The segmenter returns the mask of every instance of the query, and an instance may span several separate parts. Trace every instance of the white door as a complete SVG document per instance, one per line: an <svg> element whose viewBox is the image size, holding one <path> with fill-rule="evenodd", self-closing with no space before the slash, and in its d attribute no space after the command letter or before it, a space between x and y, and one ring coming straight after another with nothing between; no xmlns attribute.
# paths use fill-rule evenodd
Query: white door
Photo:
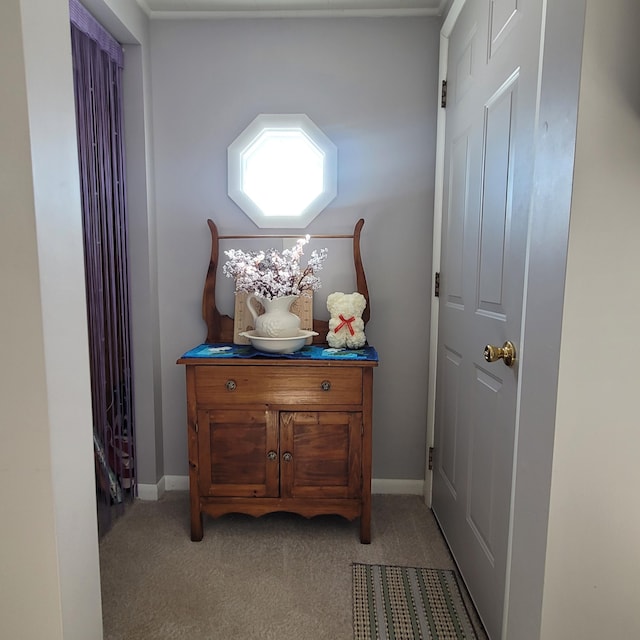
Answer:
<svg viewBox="0 0 640 640"><path fill-rule="evenodd" d="M491 639L501 637L509 536L521 325L529 210L532 191L533 147L543 0L467 0L450 35L448 56L440 304L434 446L433 509ZM507 340L515 343L516 360L510 368L501 360L490 363L484 359L485 344L501 347Z"/></svg>

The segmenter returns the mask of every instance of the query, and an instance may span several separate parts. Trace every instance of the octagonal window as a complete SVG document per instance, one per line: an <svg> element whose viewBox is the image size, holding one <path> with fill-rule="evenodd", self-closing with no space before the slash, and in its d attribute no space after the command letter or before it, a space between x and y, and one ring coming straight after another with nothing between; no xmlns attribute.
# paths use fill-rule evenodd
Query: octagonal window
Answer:
<svg viewBox="0 0 640 640"><path fill-rule="evenodd" d="M335 198L337 191L337 152L335 146L319 128L305 114L260 114L228 148L228 194L258 227L301 228L306 226Z"/></svg>

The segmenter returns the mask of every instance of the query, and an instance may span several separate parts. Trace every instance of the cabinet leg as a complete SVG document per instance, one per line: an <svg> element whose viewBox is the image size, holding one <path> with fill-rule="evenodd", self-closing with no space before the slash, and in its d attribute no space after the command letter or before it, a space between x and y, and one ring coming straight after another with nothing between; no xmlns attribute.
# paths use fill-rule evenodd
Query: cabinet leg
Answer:
<svg viewBox="0 0 640 640"><path fill-rule="evenodd" d="M368 513L362 512L360 519L360 542L363 544L370 544L371 540L371 516L370 509Z"/></svg>
<svg viewBox="0 0 640 640"><path fill-rule="evenodd" d="M198 542L202 540L203 536L203 519L202 514L199 510L195 512L192 508L191 515L191 541Z"/></svg>

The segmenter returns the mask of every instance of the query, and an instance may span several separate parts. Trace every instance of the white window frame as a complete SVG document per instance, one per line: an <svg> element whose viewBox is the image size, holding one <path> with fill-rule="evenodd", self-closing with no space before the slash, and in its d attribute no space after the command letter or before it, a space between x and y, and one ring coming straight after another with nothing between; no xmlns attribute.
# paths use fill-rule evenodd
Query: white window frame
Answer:
<svg viewBox="0 0 640 640"><path fill-rule="evenodd" d="M337 196L337 148L306 114L259 114L228 147L228 195L259 228L305 228ZM289 131L299 132L322 157L322 190L296 215L266 215L263 209L244 191L246 161L245 154L266 131Z"/></svg>

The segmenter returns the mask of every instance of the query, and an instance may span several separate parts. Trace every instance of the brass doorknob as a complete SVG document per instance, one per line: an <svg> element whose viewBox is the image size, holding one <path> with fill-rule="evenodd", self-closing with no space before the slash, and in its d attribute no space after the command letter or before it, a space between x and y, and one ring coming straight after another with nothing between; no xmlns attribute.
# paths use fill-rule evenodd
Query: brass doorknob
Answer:
<svg viewBox="0 0 640 640"><path fill-rule="evenodd" d="M487 362L495 362L501 358L506 366L511 367L514 365L516 358L516 352L515 345L510 341L506 341L502 347L498 347L491 345L486 345L484 351L484 357Z"/></svg>

